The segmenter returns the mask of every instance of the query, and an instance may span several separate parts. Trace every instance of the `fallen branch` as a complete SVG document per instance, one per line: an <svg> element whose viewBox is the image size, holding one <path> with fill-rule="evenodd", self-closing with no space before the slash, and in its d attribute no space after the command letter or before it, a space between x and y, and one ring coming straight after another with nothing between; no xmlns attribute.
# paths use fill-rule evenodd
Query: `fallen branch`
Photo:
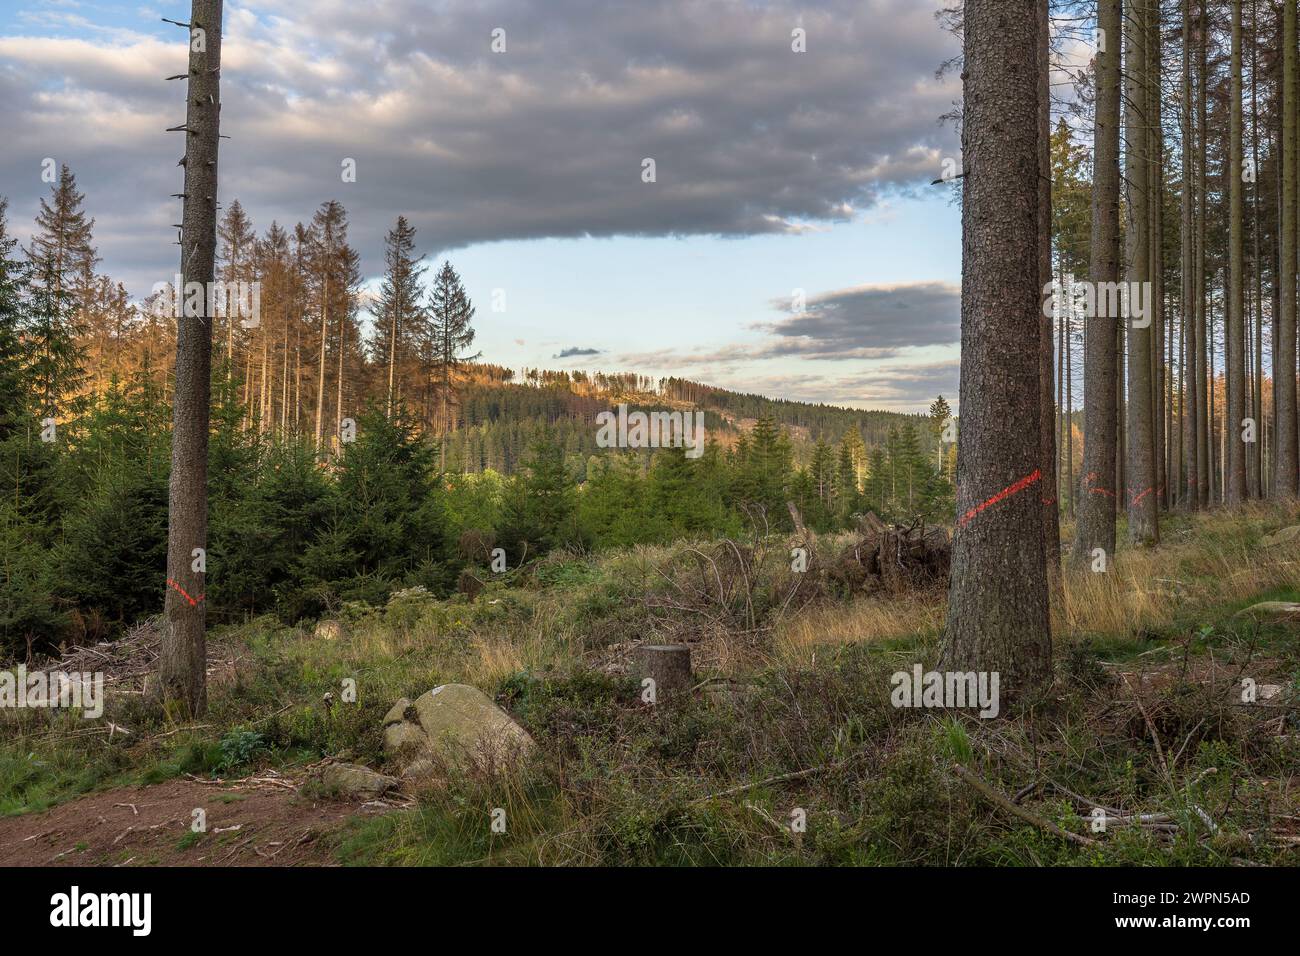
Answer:
<svg viewBox="0 0 1300 956"><path fill-rule="evenodd" d="M988 801L1023 820L1062 838L1083 846L1095 846L1098 841L1065 830L1048 820L1028 810L1013 803L1010 799L993 788L980 778L959 764L953 764L951 768L954 774L968 784Z"/></svg>

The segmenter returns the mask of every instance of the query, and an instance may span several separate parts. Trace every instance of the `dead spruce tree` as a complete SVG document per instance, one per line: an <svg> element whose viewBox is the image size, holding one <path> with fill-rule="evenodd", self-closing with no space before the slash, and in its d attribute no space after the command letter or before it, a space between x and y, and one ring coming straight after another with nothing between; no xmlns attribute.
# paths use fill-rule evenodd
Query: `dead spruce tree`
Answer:
<svg viewBox="0 0 1300 956"><path fill-rule="evenodd" d="M1040 406L1041 297L1036 266L1039 252L1039 17L1047 11L1037 0L967 0L964 21L964 93L962 241L963 256L960 393L962 426L958 436L957 516L946 632L940 666L953 671L998 671L1007 697L1019 697L1047 683L1051 673L1051 637L1042 522L1050 477L1042 474L1040 428L1023 426L1027 419L1037 424Z"/></svg>
<svg viewBox="0 0 1300 956"><path fill-rule="evenodd" d="M207 534L207 473L210 411L212 312L216 241L219 127L219 75L223 0L193 0L188 28L190 37L186 121L181 129L186 139L180 272L183 291L198 283L204 292L197 317L183 309L178 319L170 485L165 628L159 660L159 686L165 711L179 718L195 717L206 710L205 573Z"/></svg>

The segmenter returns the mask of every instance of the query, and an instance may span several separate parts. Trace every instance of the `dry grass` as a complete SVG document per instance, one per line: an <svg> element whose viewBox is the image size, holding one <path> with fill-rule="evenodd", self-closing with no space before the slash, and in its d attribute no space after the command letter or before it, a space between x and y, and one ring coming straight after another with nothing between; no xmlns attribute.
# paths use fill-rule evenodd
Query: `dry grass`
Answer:
<svg viewBox="0 0 1300 956"><path fill-rule="evenodd" d="M899 638L942 627L947 595L941 591L895 599L874 597L858 599L847 605L823 606L809 610L785 623L777 631L775 651L776 662L797 666L813 665L819 650L841 645Z"/></svg>
<svg viewBox="0 0 1300 956"><path fill-rule="evenodd" d="M1287 548L1260 548L1258 540L1273 529L1298 521L1294 508L1254 502L1237 510L1221 509L1170 522L1162 544L1156 549L1131 549L1122 546L1109 574L1067 570L1061 593L1053 604L1054 632L1065 642L1091 634L1134 639L1146 631L1170 626L1178 613L1197 608L1231 604L1277 588L1300 586L1300 555ZM946 608L946 593L939 591L896 600L873 598L813 609L783 623L776 635L775 654L777 662L805 665L813 663L818 652L830 646L892 639L942 628Z"/></svg>

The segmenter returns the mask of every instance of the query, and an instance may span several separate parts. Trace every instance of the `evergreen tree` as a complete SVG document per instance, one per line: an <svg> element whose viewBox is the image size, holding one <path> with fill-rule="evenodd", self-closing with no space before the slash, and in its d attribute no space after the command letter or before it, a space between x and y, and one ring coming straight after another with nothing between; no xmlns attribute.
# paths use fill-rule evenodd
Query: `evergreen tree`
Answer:
<svg viewBox="0 0 1300 956"><path fill-rule="evenodd" d="M24 338L24 374L30 380L37 410L41 417L57 417L80 410L85 404L74 398L85 377L82 351L78 345L83 330L78 321L72 294L62 288L52 259L46 259L35 269L39 279L32 287L28 310L28 320Z"/></svg>
<svg viewBox="0 0 1300 956"><path fill-rule="evenodd" d="M453 431L454 423L451 417L451 409L455 397L453 393L457 372L464 363L475 360L479 354L467 355L476 335L471 323L476 311L464 289L459 276L448 260L436 275L430 295L426 353L429 360L431 377L437 388L439 410L439 434L445 436Z"/></svg>
<svg viewBox="0 0 1300 956"><path fill-rule="evenodd" d="M386 272L380 290L376 311L378 322L377 358L382 357L387 366L387 412L391 417L394 403L400 396L401 377L398 368L409 369L417 353L419 335L423 329L425 319L422 301L424 294L422 278L427 268L414 251L415 230L403 216L399 216L393 228L387 234L385 242Z"/></svg>
<svg viewBox="0 0 1300 956"><path fill-rule="evenodd" d="M516 562L526 556L547 552L573 537L572 521L575 511L574 487L564 458L563 446L557 441L553 432L546 430L533 442L523 469L512 481L506 497L501 543Z"/></svg>
<svg viewBox="0 0 1300 956"><path fill-rule="evenodd" d="M22 342L26 273L21 262L13 257L18 242L8 235L7 210L8 200L0 196L0 443L10 436L25 424L28 401Z"/></svg>
<svg viewBox="0 0 1300 956"><path fill-rule="evenodd" d="M93 269L98 260L92 242L94 219L88 219L82 207L85 195L77 190L75 177L65 163L60 167L59 178L51 187L51 196L41 201L28 254L35 276L47 292L59 299L64 292L73 295L80 278Z"/></svg>
<svg viewBox="0 0 1300 956"><path fill-rule="evenodd" d="M942 438L945 425L952 416L950 406L943 396L939 395L929 408L928 423L930 433L936 444L936 467L942 471L943 442Z"/></svg>
<svg viewBox="0 0 1300 956"><path fill-rule="evenodd" d="M436 591L445 590L450 569L445 548L445 519L433 463L433 452L418 434L416 423L405 411L391 419L374 403L358 418L356 440L342 445L343 451L338 467L338 479L327 504L319 537L308 547L303 564L313 592L323 600L329 594L345 600L383 601L397 585L418 583Z"/></svg>
<svg viewBox="0 0 1300 956"><path fill-rule="evenodd" d="M834 491L837 513L842 520L847 519L858 508L859 488L857 478L857 469L852 446L846 435L839 445L838 460L836 471Z"/></svg>
<svg viewBox="0 0 1300 956"><path fill-rule="evenodd" d="M888 513L889 486L887 457L883 448L877 446L871 450L869 458L869 471L865 490L866 504L882 516Z"/></svg>

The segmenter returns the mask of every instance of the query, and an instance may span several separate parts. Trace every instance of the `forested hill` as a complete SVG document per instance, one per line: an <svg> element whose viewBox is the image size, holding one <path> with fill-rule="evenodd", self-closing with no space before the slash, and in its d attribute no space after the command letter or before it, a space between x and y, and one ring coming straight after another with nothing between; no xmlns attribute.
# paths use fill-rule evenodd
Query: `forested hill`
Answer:
<svg viewBox="0 0 1300 956"><path fill-rule="evenodd" d="M447 438L448 467L454 470L473 473L489 469L511 475L539 431L549 427L562 442L568 455L586 457L603 451L596 446L596 415L624 402L632 409L696 409L704 411L709 440L728 448L758 420L766 418L788 431L796 465L809 464L818 439L835 446L854 429L868 448L887 446L891 429L901 430L910 423L925 454L937 453L937 427L929 415L854 409L821 403L813 404L734 391L681 378L654 379L640 374L526 369L520 374L496 364L473 365L459 391L458 429Z"/></svg>

